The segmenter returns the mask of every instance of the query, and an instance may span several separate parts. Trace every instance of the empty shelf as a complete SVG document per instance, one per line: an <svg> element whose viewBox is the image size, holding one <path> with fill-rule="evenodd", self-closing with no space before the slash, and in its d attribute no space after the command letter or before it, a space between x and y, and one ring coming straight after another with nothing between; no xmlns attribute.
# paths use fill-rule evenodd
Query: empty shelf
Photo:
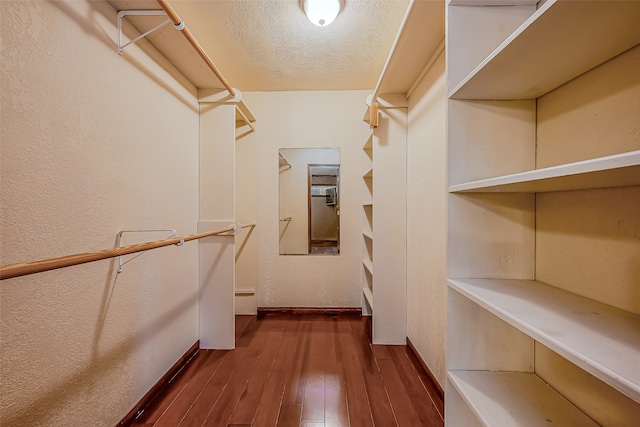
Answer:
<svg viewBox="0 0 640 427"><path fill-rule="evenodd" d="M481 423L486 426L522 426L526 425L589 426L594 426L598 425L533 373L508 372L470 371L448 371L448 379L462 397Z"/></svg>
<svg viewBox="0 0 640 427"><path fill-rule="evenodd" d="M626 186L640 185L640 150L594 159L534 170L449 186L449 192L524 192L529 193L574 190Z"/></svg>
<svg viewBox="0 0 640 427"><path fill-rule="evenodd" d="M583 369L640 404L640 370L637 365L640 360L640 316L551 286L537 281L506 279L449 279L450 287Z"/></svg>
<svg viewBox="0 0 640 427"><path fill-rule="evenodd" d="M456 87L450 93L450 97L456 99L535 99L640 43L640 1L565 1L549 0L544 4Z"/></svg>

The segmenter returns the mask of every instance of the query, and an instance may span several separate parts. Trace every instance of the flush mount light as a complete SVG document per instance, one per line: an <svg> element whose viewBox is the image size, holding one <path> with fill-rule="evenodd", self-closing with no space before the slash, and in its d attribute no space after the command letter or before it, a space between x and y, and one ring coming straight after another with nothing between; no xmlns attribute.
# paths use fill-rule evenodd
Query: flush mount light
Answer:
<svg viewBox="0 0 640 427"><path fill-rule="evenodd" d="M300 0L300 6L311 22L316 26L325 27L331 24L336 18L341 11L344 5L344 0Z"/></svg>

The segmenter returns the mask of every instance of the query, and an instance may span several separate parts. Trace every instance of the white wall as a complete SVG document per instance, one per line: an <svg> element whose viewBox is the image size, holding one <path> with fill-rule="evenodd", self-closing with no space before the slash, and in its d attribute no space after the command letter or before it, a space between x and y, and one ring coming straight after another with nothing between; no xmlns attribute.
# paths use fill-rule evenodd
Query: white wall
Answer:
<svg viewBox="0 0 640 427"><path fill-rule="evenodd" d="M174 78L180 75L165 62L165 70L141 50L145 42L127 48L121 57L116 52L116 11L106 2L82 1L33 2L5 1L0 2L2 40L0 65L1 91L1 243L0 260L3 265L113 247L117 232L124 229L175 228L180 235L195 233L198 216L198 107L194 90L188 83L178 84ZM3 425L91 426L113 426L198 338L197 307L197 243L181 246L154 250L125 265L123 273L116 274L113 259L0 282L1 323L1 417ZM138 242L152 236L140 236Z"/></svg>
<svg viewBox="0 0 640 427"><path fill-rule="evenodd" d="M361 259L361 171L360 158L361 146L370 133L367 124L362 121L367 91L337 91L333 92L244 92L244 100L259 120L255 124L256 132L245 138L255 142L255 151L251 153L236 153L239 165L246 161L255 162L254 178L257 182L258 205L258 226L253 236L258 238L257 305L277 307L359 307L361 303L360 271ZM339 256L306 255L294 256L279 256L278 250L279 215L278 202L278 149L283 147L316 148L336 147L341 149L341 252ZM254 156L255 160L242 160L245 155Z"/></svg>
<svg viewBox="0 0 640 427"><path fill-rule="evenodd" d="M407 335L440 384L444 387L445 375L446 302L446 197L447 193L446 172L446 108L447 92L444 53L436 62L409 99L408 122L407 171Z"/></svg>

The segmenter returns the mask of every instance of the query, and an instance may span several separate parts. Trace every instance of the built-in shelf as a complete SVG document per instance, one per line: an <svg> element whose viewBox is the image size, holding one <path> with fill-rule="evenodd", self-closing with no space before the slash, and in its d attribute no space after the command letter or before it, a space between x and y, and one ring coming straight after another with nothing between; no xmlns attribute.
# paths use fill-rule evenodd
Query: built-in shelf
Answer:
<svg viewBox="0 0 640 427"><path fill-rule="evenodd" d="M207 66L188 40L172 24L165 25L146 35L145 39L171 63L191 84L200 89L213 89L226 90L225 85L215 73ZM158 26L169 19L166 15L147 15L131 14L122 18L134 27L136 31L142 34ZM161 11L159 4L154 0L109 0L110 4L118 11ZM257 121L241 99L236 105L236 128L247 125L252 128L251 123Z"/></svg>
<svg viewBox="0 0 640 427"><path fill-rule="evenodd" d="M365 237L371 240L373 240L373 233L369 230L363 230L362 233Z"/></svg>
<svg viewBox="0 0 640 427"><path fill-rule="evenodd" d="M372 276L373 274L373 264L371 260L367 259L363 259L363 264Z"/></svg>
<svg viewBox="0 0 640 427"><path fill-rule="evenodd" d="M498 177L449 186L449 192L547 192L640 185L640 150L630 152L589 160L566 164Z"/></svg>
<svg viewBox="0 0 640 427"><path fill-rule="evenodd" d="M447 5L454 6L514 6L533 5L537 4L539 0L449 0Z"/></svg>
<svg viewBox="0 0 640 427"><path fill-rule="evenodd" d="M251 127L251 123L255 122L256 120L255 118L244 102L245 101L241 101L236 104L236 128L241 127L246 125Z"/></svg>
<svg viewBox="0 0 640 427"><path fill-rule="evenodd" d="M169 24L149 34L145 38L164 56L197 88L225 89L224 85L211 69L205 65L202 59L181 32L176 30L174 26ZM118 11L127 10L162 10L155 0L109 0L110 4ZM141 34L153 28L169 18L165 16L143 16L129 15L124 18Z"/></svg>
<svg viewBox="0 0 640 427"><path fill-rule="evenodd" d="M371 290L369 287L365 287L361 290L363 290L363 294L365 299L371 310L375 309L374 308L373 299L373 295Z"/></svg>
<svg viewBox="0 0 640 427"><path fill-rule="evenodd" d="M640 370L638 366L640 359L640 315L625 311L563 290L538 281L507 279L449 279L449 286L505 321L640 404Z"/></svg>
<svg viewBox="0 0 640 427"><path fill-rule="evenodd" d="M598 425L533 373L512 372L464 371L448 371L448 379L478 419L483 426L541 426L545 425L566 426L594 426Z"/></svg>
<svg viewBox="0 0 640 427"><path fill-rule="evenodd" d="M450 91L450 97L456 99L535 99L640 43L640 1L566 1L548 0L459 84Z"/></svg>
<svg viewBox="0 0 640 427"><path fill-rule="evenodd" d="M372 168L368 169L363 176L363 178L372 178L373 174L373 169Z"/></svg>
<svg viewBox="0 0 640 427"><path fill-rule="evenodd" d="M371 153L373 148L373 133L367 140L363 146L363 150L367 151L367 152Z"/></svg>
<svg viewBox="0 0 640 427"><path fill-rule="evenodd" d="M409 5L405 16L379 79L375 90L375 94L407 94L430 66L429 61L437 50L444 36L444 2L434 1L413 1ZM421 43L415 43L418 39Z"/></svg>

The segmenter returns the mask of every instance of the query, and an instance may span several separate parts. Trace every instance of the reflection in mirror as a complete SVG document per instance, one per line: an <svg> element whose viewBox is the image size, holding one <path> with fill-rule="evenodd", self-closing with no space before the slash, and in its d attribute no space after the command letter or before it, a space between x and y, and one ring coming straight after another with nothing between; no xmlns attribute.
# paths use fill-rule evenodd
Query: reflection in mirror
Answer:
<svg viewBox="0 0 640 427"><path fill-rule="evenodd" d="M280 217L279 238L279 251L280 255L339 254L340 219L340 148L280 148L279 153L279 213Z"/></svg>

